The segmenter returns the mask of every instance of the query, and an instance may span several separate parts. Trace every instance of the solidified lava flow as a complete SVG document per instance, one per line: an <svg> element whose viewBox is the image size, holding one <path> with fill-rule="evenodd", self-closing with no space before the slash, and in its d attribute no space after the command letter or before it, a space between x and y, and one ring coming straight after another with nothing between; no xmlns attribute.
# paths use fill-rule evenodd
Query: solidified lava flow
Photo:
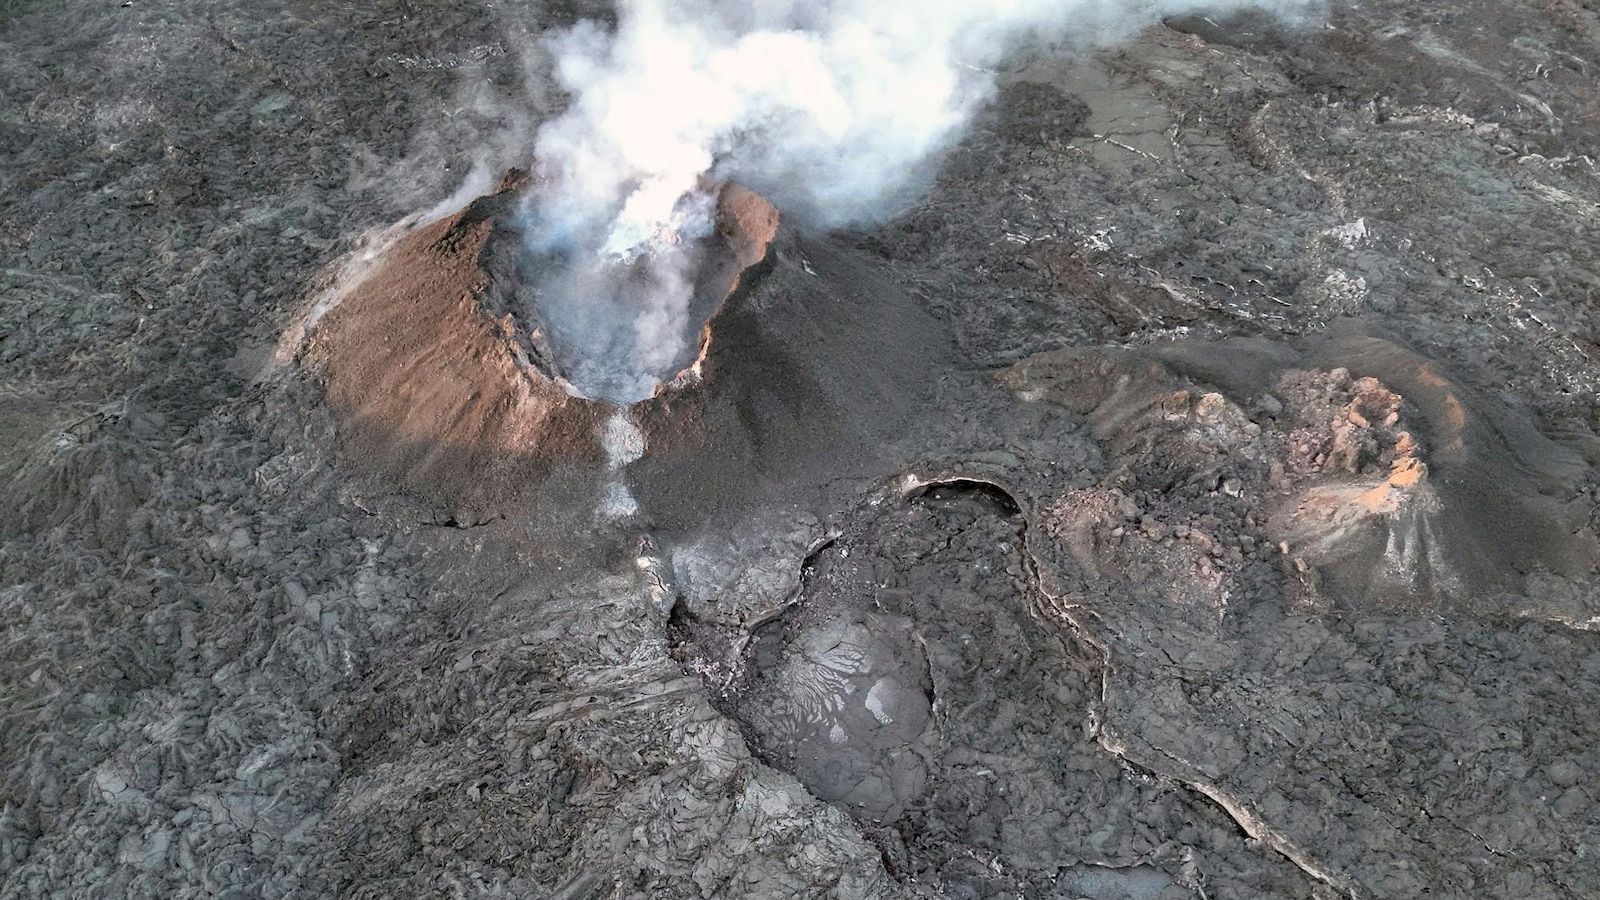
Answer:
<svg viewBox="0 0 1600 900"><path fill-rule="evenodd" d="M548 898L638 900L1198 900L1586 900L1600 895L1600 335L1600 9L1595 2L1456 0L551 1L521 3L136 3L0 4L0 634L0 897ZM1298 25L1265 12L1317 7Z"/></svg>

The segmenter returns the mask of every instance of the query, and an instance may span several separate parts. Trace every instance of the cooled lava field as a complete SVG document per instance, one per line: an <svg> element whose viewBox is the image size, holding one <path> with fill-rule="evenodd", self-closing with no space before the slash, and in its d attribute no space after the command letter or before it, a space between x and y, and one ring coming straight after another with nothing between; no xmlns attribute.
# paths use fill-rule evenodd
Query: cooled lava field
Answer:
<svg viewBox="0 0 1600 900"><path fill-rule="evenodd" d="M376 1L17 0L0 16L0 898L348 898L1094 900L1596 898L1600 885L1600 8L1593 0L1331 0L1327 3L1050 2Z"/></svg>

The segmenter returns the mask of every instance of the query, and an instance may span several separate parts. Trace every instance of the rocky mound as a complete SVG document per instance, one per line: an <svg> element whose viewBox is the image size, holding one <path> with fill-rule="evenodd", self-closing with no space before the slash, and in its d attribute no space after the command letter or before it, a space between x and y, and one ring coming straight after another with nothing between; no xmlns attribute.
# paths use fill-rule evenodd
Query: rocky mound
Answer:
<svg viewBox="0 0 1600 900"><path fill-rule="evenodd" d="M1182 505L1182 498L1218 498L1242 510L1240 521L1181 530L1211 553L1218 531L1243 531L1251 548L1266 543L1302 582L1303 601L1320 608L1333 596L1361 608L1496 606L1496 598L1532 573L1588 574L1600 556L1576 499L1586 466L1578 452L1554 442L1510 410L1489 404L1450 378L1438 364L1380 334L1347 322L1295 349L1248 340L1174 343L1155 350L1071 349L1036 355L1005 371L1001 379L1024 399L1047 399L1085 417L1118 470L1106 486L1077 497L1060 509L1060 526L1080 569L1092 577L1140 570L1143 549L1108 534L1121 527L1127 491L1159 495L1163 506ZM1173 531L1151 518L1139 531L1160 541Z"/></svg>

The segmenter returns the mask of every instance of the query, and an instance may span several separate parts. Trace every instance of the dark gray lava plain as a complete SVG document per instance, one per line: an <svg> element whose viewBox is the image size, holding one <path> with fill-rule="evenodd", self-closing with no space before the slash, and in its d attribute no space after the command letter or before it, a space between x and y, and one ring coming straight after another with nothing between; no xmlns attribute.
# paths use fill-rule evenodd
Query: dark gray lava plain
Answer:
<svg viewBox="0 0 1600 900"><path fill-rule="evenodd" d="M718 318L705 382L635 410L645 454L605 472L560 468L473 526L343 461L318 371L275 356L324 276L367 233L440 201L475 163L520 164L530 129L554 110L534 35L588 13L582 4L39 2L0 8L0 897L1050 898L1575 898L1600 896L1600 593L1594 580L1600 369L1600 14L1590 2L1335 2L1325 23L1294 33L1259 20L1172 20L1119 49L1015 59L998 95L921 203L882 227L825 236L787 225ZM604 513L620 483L639 504L631 517Z"/></svg>

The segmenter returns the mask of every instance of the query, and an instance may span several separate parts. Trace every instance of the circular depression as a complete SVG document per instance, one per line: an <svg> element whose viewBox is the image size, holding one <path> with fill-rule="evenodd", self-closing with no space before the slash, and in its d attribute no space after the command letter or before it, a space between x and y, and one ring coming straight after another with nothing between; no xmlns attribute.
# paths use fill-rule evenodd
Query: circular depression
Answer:
<svg viewBox="0 0 1600 900"><path fill-rule="evenodd" d="M761 260L777 228L777 212L762 197L735 185L717 186L715 225L693 250L692 292L677 321L678 342L643 362L617 358L617 342L582 342L553 319L540 258L527 252L519 218L529 196L526 174L512 172L498 188L452 214L394 229L377 251L344 262L296 332L296 354L320 368L328 402L338 418L342 451L361 467L383 474L462 521L499 511L512 493L540 484L554 465L601 471L610 457L600 439L604 423L622 406L646 399L666 386L692 381L709 346L709 324L747 267ZM611 313L624 322L640 318L620 290Z"/></svg>
<svg viewBox="0 0 1600 900"><path fill-rule="evenodd" d="M554 242L538 237L552 230L540 221L537 190L529 190L497 224L484 253L488 284L483 300L489 314L512 321L517 353L532 367L584 398L626 406L649 399L664 388L696 379L711 338L709 323L738 284L741 272L762 259L779 223L776 210L761 196L736 184L721 184L705 191L710 230L696 237L671 235L648 242L646 250L625 255L595 252L590 242Z"/></svg>

